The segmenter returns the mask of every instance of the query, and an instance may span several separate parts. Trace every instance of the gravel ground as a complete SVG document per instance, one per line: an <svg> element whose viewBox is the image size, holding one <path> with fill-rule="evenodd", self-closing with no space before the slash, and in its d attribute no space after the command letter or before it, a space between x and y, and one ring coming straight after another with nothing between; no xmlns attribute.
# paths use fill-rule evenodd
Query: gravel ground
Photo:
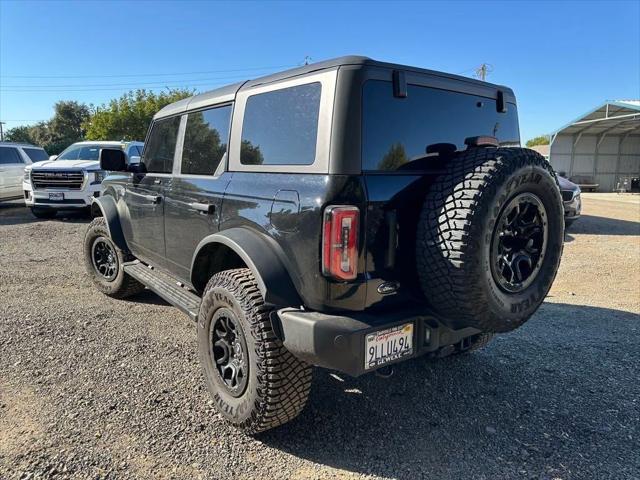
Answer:
<svg viewBox="0 0 640 480"><path fill-rule="evenodd" d="M568 232L562 268L549 297L534 318L516 332L498 337L488 348L472 355L430 362L419 360L402 364L388 380L369 375L356 380L317 370L308 407L296 421L253 439L227 426L213 410L198 364L194 326L186 317L147 291L130 301L116 301L101 295L89 284L81 262L81 242L88 219L78 217L36 222L18 203L0 205L0 478L293 478L429 478L640 479L640 226L640 197L584 195L584 217Z"/></svg>

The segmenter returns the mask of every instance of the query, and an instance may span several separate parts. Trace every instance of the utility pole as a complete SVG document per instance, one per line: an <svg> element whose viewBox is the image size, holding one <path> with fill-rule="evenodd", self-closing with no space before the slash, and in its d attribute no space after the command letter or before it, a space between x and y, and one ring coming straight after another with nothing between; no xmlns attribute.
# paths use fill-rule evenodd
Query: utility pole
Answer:
<svg viewBox="0 0 640 480"><path fill-rule="evenodd" d="M476 77L483 81L486 81L486 78L489 73L493 71L493 69L492 65L486 63L482 63L476 70L475 73Z"/></svg>
<svg viewBox="0 0 640 480"><path fill-rule="evenodd" d="M0 141L4 141L3 126L6 123L0 121Z"/></svg>

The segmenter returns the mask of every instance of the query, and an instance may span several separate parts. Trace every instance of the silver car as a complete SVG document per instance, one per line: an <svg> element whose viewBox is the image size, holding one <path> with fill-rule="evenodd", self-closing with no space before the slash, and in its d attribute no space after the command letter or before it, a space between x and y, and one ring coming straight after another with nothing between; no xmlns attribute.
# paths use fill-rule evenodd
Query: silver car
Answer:
<svg viewBox="0 0 640 480"><path fill-rule="evenodd" d="M24 143L0 142L0 200L7 200L17 198L21 198L23 194L22 185L25 167L34 163L50 158L44 149L33 145Z"/></svg>

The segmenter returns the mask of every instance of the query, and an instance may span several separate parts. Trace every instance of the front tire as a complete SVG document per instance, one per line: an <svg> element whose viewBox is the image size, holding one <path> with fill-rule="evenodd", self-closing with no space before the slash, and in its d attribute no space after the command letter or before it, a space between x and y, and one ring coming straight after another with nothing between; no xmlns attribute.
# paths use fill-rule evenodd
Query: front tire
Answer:
<svg viewBox="0 0 640 480"><path fill-rule="evenodd" d="M242 268L220 272L213 276L206 287L198 315L198 344L201 363L209 390L220 414L228 421L248 434L255 434L289 422L302 411L306 403L311 385L312 371L310 366L292 355L275 335L269 317L271 310L266 306L250 269Z"/></svg>
<svg viewBox="0 0 640 480"><path fill-rule="evenodd" d="M89 224L84 238L84 253L85 267L88 274L96 287L104 294L116 298L125 298L143 291L145 286L123 271L123 265L126 260L124 252L117 247L110 238L104 217L97 217Z"/></svg>

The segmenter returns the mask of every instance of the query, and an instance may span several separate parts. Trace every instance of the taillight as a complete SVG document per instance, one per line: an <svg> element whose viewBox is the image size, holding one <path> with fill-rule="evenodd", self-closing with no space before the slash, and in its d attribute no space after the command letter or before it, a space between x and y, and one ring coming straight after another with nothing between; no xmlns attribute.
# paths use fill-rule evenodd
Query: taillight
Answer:
<svg viewBox="0 0 640 480"><path fill-rule="evenodd" d="M325 209L323 225L322 264L323 275L328 275L340 280L353 280L357 275L359 211L357 207L349 206L330 206Z"/></svg>

